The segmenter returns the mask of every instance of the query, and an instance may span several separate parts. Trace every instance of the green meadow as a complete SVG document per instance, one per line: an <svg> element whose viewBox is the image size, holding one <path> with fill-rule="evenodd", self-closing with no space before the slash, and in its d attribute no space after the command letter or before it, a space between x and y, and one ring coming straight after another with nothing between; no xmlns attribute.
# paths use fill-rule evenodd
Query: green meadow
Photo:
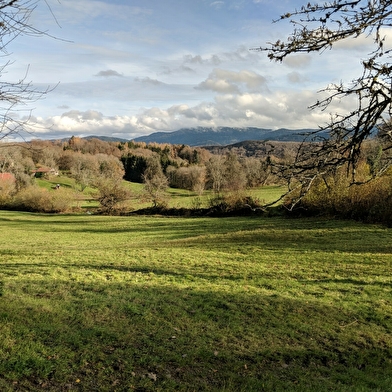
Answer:
<svg viewBox="0 0 392 392"><path fill-rule="evenodd" d="M48 215L1 211L0 217L0 391L338 391L392 391L392 229L381 226L322 219L287 219L280 217L193 218L149 216Z"/></svg>
<svg viewBox="0 0 392 392"><path fill-rule="evenodd" d="M62 188L75 190L75 206L89 210L93 210L99 207L99 203L94 197L98 190L92 187L87 187L82 191L74 179L66 176L59 176L50 180L44 179L35 179L36 185L49 190L53 190L58 183ZM216 197L212 191L205 190L201 196L195 192L188 190L168 187L166 191L166 200L168 208L184 208L188 209L199 208L206 208L210 206L210 201ZM285 187L272 185L270 186L263 186L245 190L244 195L249 196L263 204L271 203L279 199L285 191ZM151 207L153 204L144 197L144 184L123 181L124 186L128 188L131 192L131 198L125 204L127 210L134 211Z"/></svg>

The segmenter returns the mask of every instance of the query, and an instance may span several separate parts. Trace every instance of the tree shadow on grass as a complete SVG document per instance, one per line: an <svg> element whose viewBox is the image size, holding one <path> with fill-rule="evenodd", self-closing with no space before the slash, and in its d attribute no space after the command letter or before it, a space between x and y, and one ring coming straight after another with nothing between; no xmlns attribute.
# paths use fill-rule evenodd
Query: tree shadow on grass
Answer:
<svg viewBox="0 0 392 392"><path fill-rule="evenodd" d="M364 315L358 310L343 309L338 305L288 298L278 295L265 296L245 291L230 292L226 289L166 286L155 283L75 282L50 282L37 280L26 295L15 283L9 293L6 284L0 304L0 321L12 325L11 337L15 343L6 350L1 346L0 372L4 380L17 382L28 390L34 390L45 384L47 390L125 390L131 386L152 391L158 390L241 391L285 390L316 391L383 388L392 376L392 344L389 331L378 322L382 314Z"/></svg>
<svg viewBox="0 0 392 392"><path fill-rule="evenodd" d="M199 279L211 283L226 281L236 282L241 285L246 281L250 286L262 287L264 283L267 288L272 286L267 282L276 281L279 275L276 271L249 271L245 278L243 272L234 273L230 270L221 270L217 272L205 270L201 267L196 270L194 265L189 266L186 264L174 267L165 267L163 263L159 267L155 264L138 263L127 265L122 265L115 263L105 264L64 263L48 262L36 263L0 263L0 268L4 277L9 276L33 275L36 276L50 274L54 267L66 271L90 271L94 274L97 272L109 275L113 273L125 274L124 277L128 279L137 274L170 278L170 280L189 281L193 281ZM297 278L299 283L306 286L335 285L358 287L377 287L392 288L392 281L384 281L385 277L380 277L378 272L376 271L373 278L369 280L351 277L309 279L301 277ZM281 279L288 279L289 274L291 278L293 274L286 271L281 273ZM2 286L0 281L0 296ZM368 273L366 277L371 277Z"/></svg>
<svg viewBox="0 0 392 392"><path fill-rule="evenodd" d="M251 217L219 218L205 218L125 217L55 216L40 214L27 214L25 220L20 213L15 219L13 215L6 215L0 219L6 222L8 228L11 225L23 228L34 228L38 226L43 233L56 233L75 234L75 242L79 233L103 235L135 235L137 239L159 237L158 245L162 247L188 246L217 247L225 247L229 244L234 244L281 250L291 250L295 252L314 251L360 253L392 254L392 246L387 229L375 229L369 230L368 226L352 222L333 222L323 219L294 219Z"/></svg>

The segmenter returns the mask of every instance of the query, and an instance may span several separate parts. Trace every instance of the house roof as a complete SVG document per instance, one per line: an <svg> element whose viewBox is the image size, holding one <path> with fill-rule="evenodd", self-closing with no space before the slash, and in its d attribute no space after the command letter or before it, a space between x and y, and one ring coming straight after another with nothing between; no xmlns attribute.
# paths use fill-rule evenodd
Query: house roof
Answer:
<svg viewBox="0 0 392 392"><path fill-rule="evenodd" d="M41 167L32 171L34 173L47 173L53 170L53 169L46 167Z"/></svg>
<svg viewBox="0 0 392 392"><path fill-rule="evenodd" d="M0 179L1 181L5 181L10 180L15 181L15 177L12 173L8 173L7 172L3 173L0 173Z"/></svg>

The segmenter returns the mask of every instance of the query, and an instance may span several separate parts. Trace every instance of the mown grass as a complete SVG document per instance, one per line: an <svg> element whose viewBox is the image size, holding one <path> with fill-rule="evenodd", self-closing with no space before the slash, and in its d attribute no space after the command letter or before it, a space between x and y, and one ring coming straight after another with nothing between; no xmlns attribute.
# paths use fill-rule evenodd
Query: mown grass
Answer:
<svg viewBox="0 0 392 392"><path fill-rule="evenodd" d="M43 215L0 211L0 228L2 235L0 246L0 390L7 391L274 391L392 391L392 256L391 229L349 222L314 219L291 220L282 218L220 218L111 217L88 215Z"/></svg>
<svg viewBox="0 0 392 392"><path fill-rule="evenodd" d="M94 198L95 188L88 187L81 192L80 187L72 178L64 176L57 176L50 179L35 179L36 184L49 190L54 190L57 184L63 187L75 189L75 205L87 209L99 208L99 204ZM189 209L196 208L209 208L211 200L215 197L214 192L207 190L201 196L195 192L183 189L169 188L166 191L166 200L168 208L184 208ZM123 181L124 185L131 190L131 198L125 204L129 210L135 210L144 209L152 206L152 202L147 200L144 190L144 185L142 184ZM283 186L263 186L261 187L242 191L245 195L250 196L257 200L262 204L269 203L279 199L282 194L285 190Z"/></svg>

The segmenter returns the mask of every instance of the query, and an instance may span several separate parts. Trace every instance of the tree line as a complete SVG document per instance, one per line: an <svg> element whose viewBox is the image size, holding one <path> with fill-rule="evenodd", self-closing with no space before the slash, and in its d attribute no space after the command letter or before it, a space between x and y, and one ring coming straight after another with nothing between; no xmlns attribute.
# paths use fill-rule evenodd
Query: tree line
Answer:
<svg viewBox="0 0 392 392"><path fill-rule="evenodd" d="M121 143L103 141L97 138L85 139L73 136L68 141L48 141L36 140L26 143L9 144L3 143L0 149L0 173L9 173L13 175L13 181L0 181L0 201L3 206L8 206L29 188L28 194L34 194L31 189L35 184L37 175L49 177L58 172L73 179L75 183L75 191L83 192L88 187L97 189L98 194L97 198L109 213L116 204L130 196L123 186L123 180L127 181L143 183L146 197L152 202L153 206L166 206L166 190L168 186L194 191L200 196L207 190L212 191L219 198L224 192L239 191L271 183L277 180L273 175L267 163L271 156L257 157L246 157L229 150L222 153L212 153L204 148L168 144L127 142ZM51 170L37 170L44 168Z"/></svg>
<svg viewBox="0 0 392 392"><path fill-rule="evenodd" d="M93 197L100 203L102 213L114 213L124 201L131 197L130 188L124 185L125 181L144 183L143 198L150 200L152 207L164 209L167 205L167 187L191 190L200 197L207 190L211 195L211 206L219 205L226 209L235 208L240 209L246 205L252 208L263 207L262 201L253 200L246 196L246 190L265 185L280 185L293 186L292 173L281 169L294 164L296 147L293 143L248 142L241 146L232 146L208 148L141 142L109 142L94 138L90 139L73 137L65 141L48 141L36 140L26 143L10 144L2 143L0 149L0 174L11 174L13 177L0 177L0 207L36 211L59 212L67 210L74 200L88 188L93 190ZM282 198L282 205L289 211L310 214L325 214L371 221L392 222L392 170L386 166L385 146L387 129L381 129L376 137L366 142L358 159L356 175L357 181L354 185L344 166L332 168L316 178L304 194L301 185ZM74 180L74 189L49 190L40 188L37 184L37 176L56 178L54 173L58 173ZM41 168L51 169L37 171Z"/></svg>
<svg viewBox="0 0 392 392"><path fill-rule="evenodd" d="M324 89L326 95L310 108L325 111L334 103L349 99L356 103L350 111L332 114L329 122L310 134L299 145L293 159L268 155L264 160L250 161L231 153L209 157L204 151L181 146L177 147L143 146L128 144L104 146L97 141L88 143L73 137L55 153L50 148L36 149L29 146L22 152L6 147L0 162L2 173L13 174L13 178L1 176L3 186L1 198L6 199L16 192L20 196L31 180L29 166L44 165L59 167L75 178L81 188L91 185L100 188L101 200L111 208L119 199L113 191L122 177L144 182L155 206L161 203L161 190L168 184L201 192L209 188L218 195L224 190L235 190L272 181L284 181L288 187L284 202L289 210L297 208L318 211L323 210L349 213L355 203L358 213L371 209L375 216L387 216L392 221L391 181L389 180L392 161L391 119L392 115L391 82L392 72L390 43L384 34L391 26L392 4L390 0L334 0L321 3L308 3L299 8L281 15L278 21L287 21L293 26L292 33L284 40L280 39L256 50L267 51L271 60L281 62L292 54L322 52L347 39L371 37L374 47L365 58L360 60L363 68L362 73L350 83L331 84ZM44 96L49 90L38 91L24 77L17 82L0 82L0 92L4 105L0 118L0 140L29 131L29 121L18 121L13 115L20 106ZM22 34L40 35L47 34L29 24L37 2L28 0L11 0L2 2L0 9L2 24L0 36L0 51L7 57L9 43ZM0 69L2 77L12 61L5 60ZM376 142L372 139L376 130L379 136ZM358 195L367 194L358 203ZM374 194L383 196L377 199ZM118 194L127 195L119 190ZM324 137L327 130L329 137Z"/></svg>

